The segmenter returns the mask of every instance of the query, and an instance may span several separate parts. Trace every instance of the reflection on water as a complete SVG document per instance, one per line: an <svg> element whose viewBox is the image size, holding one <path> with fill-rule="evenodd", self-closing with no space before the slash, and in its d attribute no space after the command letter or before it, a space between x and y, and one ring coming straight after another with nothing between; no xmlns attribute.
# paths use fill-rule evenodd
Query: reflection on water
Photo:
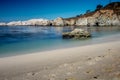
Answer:
<svg viewBox="0 0 120 80"><path fill-rule="evenodd" d="M75 27L71 26L73 27L68 26L70 27L49 27L49 26L47 27L43 26L45 27L40 27L36 26L32 27L34 26L12 26L10 27L0 27L0 43L3 42L1 43L5 42L3 43L10 42L19 41L26 40L41 39L52 39L61 38L62 34L62 32L67 32L72 31ZM89 31L93 36L93 37L104 36L102 35L112 34L120 31L120 27L119 26L117 27L77 27L78 28L82 28Z"/></svg>
<svg viewBox="0 0 120 80"><path fill-rule="evenodd" d="M64 32L68 32L74 29L74 27L49 27L49 26L47 27L43 26L45 27L37 26L12 26L10 27L0 27L0 44L7 43L15 42L20 41L30 40L41 39L39 40L44 39L57 39L62 38L62 33Z"/></svg>
<svg viewBox="0 0 120 80"><path fill-rule="evenodd" d="M78 45L83 45L87 43L95 42L95 38L99 38L104 36L116 34L119 34L120 30L120 26L108 27L75 27L71 26L65 27L59 27L41 26L13 26L9 27L0 27L0 56L3 55L12 53L17 54L19 53L17 52L27 53L37 51L42 51L48 49L53 49L63 47L74 46ZM87 30L92 34L92 38L87 40L66 40L62 39L62 33L64 32L68 32L74 30L76 28L81 28Z"/></svg>

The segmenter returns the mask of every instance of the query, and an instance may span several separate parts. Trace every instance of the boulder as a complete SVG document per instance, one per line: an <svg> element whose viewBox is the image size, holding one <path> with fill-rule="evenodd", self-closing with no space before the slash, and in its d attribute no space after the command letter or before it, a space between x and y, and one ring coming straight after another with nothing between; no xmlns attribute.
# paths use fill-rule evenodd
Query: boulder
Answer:
<svg viewBox="0 0 120 80"><path fill-rule="evenodd" d="M91 35L88 31L81 29L74 29L74 30L70 32L66 32L62 34L63 39L83 39L91 37Z"/></svg>

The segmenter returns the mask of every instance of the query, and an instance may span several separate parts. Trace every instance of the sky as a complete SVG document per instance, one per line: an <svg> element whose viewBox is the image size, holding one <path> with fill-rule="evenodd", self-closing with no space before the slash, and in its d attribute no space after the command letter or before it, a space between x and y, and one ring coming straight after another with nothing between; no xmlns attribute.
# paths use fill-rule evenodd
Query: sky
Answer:
<svg viewBox="0 0 120 80"><path fill-rule="evenodd" d="M96 6L96 5L100 4L105 5L109 3L109 0L0 0L0 22L7 22L12 21L25 20L38 18L36 19L40 18L50 19L50 20L54 19L58 17L68 18L69 17L73 17L80 14L84 14L86 11L87 10L95 10ZM120 1L120 0L111 0L112 2L119 1Z"/></svg>

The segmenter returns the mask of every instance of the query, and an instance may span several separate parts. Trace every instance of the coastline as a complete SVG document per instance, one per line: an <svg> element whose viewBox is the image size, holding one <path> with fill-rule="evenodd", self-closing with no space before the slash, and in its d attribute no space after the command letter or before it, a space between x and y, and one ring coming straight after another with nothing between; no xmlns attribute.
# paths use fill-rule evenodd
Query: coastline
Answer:
<svg viewBox="0 0 120 80"><path fill-rule="evenodd" d="M52 2L48 0L49 1L12 1L7 1L2 1L1 8L3 10L0 16L0 80L120 80L120 2L116 0L102 1L103 2L97 1L93 1L91 5L89 11L87 6L86 1L76 1L72 0L68 2L67 7L65 1L56 1L58 0Z"/></svg>
<svg viewBox="0 0 120 80"><path fill-rule="evenodd" d="M116 34L107 35L99 37L87 39L88 40L72 40L67 42L67 40L65 41L60 42L56 41L58 42L56 46L55 42L54 45L50 45L46 44L47 47L44 46L42 47L38 45L42 45L38 42L40 41L36 41L32 47L25 49L25 48L26 47L29 47L27 46L22 46L23 45L28 45L31 43L29 42L19 43L15 43L15 45L9 44L11 45L8 45L7 49L3 47L4 48L0 48L1 49L0 54L1 52L0 57L0 58L4 58L8 57L17 56L29 54L35 54L33 53L43 52L56 50L61 49L66 49L70 48L79 47L90 45L100 44L108 42L118 41L120 40L119 36L120 38L120 34L118 33L114 33ZM4 52L7 51L7 53ZM24 47L24 48L21 48L23 47Z"/></svg>
<svg viewBox="0 0 120 80"><path fill-rule="evenodd" d="M97 78L95 76L103 80L107 80L113 78L118 78L115 80L119 80L120 78L120 70L119 66L120 62L120 53L119 55L120 49L120 41L111 41L111 42L99 44L90 45L78 47L64 49L60 49L51 51L41 52L37 52L32 54L28 54L17 56L2 58L0 58L0 79L3 80L44 80L79 80L80 78L84 80L95 80L92 78ZM105 70L107 71L109 72L105 72ZM106 69L107 68L109 69ZM102 70L99 70L100 69ZM89 71L86 71L87 70Z"/></svg>

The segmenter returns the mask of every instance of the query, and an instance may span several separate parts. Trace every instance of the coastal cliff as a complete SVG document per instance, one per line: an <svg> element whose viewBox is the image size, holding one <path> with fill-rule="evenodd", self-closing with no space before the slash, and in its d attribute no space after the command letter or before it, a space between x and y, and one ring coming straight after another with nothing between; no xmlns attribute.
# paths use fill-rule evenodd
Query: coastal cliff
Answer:
<svg viewBox="0 0 120 80"><path fill-rule="evenodd" d="M76 25L76 26L85 25L95 25L99 26L100 24L100 26L105 25L120 25L120 2L115 2L111 3L102 8L98 10L97 10L87 13L84 14L79 16L68 18L59 18L55 19L57 20L57 23L54 25L58 25L69 26L67 25L71 26Z"/></svg>
<svg viewBox="0 0 120 80"><path fill-rule="evenodd" d="M41 19L32 19L25 21L14 21L6 23L2 22L1 21L0 26L9 26L24 25L39 26L80 26L87 25L89 26L94 25L98 26L111 25L120 25L120 2L113 2L105 6L100 8L101 9L97 9L93 11L86 12L85 14L79 15L75 17L65 18L59 17L53 20Z"/></svg>

